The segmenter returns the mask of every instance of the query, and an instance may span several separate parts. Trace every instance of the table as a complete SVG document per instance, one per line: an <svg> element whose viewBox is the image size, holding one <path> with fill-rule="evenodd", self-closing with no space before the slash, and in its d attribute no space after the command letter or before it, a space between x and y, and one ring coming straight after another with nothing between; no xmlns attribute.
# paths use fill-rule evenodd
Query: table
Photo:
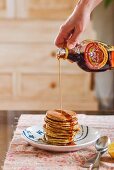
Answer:
<svg viewBox="0 0 114 170"><path fill-rule="evenodd" d="M15 132L5 159L3 170L84 170L81 166L86 160L95 154L95 151L94 146L88 146L90 147L84 149L77 152L61 153L50 152L41 150L37 148L34 148L21 138L21 134L24 129L30 126L41 124L43 123L45 114L36 115L32 114L25 114L27 115L22 114L18 122L18 124ZM112 139L110 140L114 141L114 115L91 115L79 114L78 116L79 122L80 124L87 125L91 127L94 127L100 130L102 135L107 135ZM102 156L100 168L102 170L113 170L114 168L114 159L112 159L107 153Z"/></svg>

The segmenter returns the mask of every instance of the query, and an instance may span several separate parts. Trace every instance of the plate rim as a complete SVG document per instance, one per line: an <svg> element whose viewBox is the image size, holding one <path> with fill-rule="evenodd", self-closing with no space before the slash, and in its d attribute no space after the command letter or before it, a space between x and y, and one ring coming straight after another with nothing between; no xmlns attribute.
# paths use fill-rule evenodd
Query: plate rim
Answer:
<svg viewBox="0 0 114 170"><path fill-rule="evenodd" d="M73 149L74 147L76 149L85 147L94 143L95 143L95 142L101 135L102 134L98 131L99 130L93 127L91 127L84 125L81 126L87 127L96 131L97 132L97 136L96 139L93 140L89 142L78 145L66 145L68 146L60 145L61 146L57 145L47 144L43 143L45 144L41 143L40 144L31 139L28 138L24 133L25 130L29 128L37 127L39 126L31 126L24 129L21 134L21 137L25 140L30 144L33 143L34 146L34 144L39 146L36 147L40 146L44 147L42 146L46 147L47 145L47 147L56 148L57 149L58 148L62 149L63 147L65 149L69 147L69 148Z"/></svg>

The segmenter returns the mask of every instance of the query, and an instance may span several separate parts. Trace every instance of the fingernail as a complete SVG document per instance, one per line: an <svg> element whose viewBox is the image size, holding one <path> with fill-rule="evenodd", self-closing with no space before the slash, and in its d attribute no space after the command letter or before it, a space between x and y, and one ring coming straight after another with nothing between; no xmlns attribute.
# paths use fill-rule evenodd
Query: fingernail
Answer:
<svg viewBox="0 0 114 170"><path fill-rule="evenodd" d="M67 46L70 50L71 49L75 47L75 43L68 43Z"/></svg>

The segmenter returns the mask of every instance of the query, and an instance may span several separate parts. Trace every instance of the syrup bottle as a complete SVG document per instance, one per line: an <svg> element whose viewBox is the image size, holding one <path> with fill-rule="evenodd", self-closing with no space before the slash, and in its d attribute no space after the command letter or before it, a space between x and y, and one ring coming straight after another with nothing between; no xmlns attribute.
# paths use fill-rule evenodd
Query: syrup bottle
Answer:
<svg viewBox="0 0 114 170"><path fill-rule="evenodd" d="M110 46L104 43L97 41L89 40L85 40L79 44L74 48L69 50L70 49L64 48L59 48L58 52L57 53L57 58L60 59L67 59L72 62L76 62L80 68L84 70L84 71L91 72L100 72L108 70L114 69L114 46Z"/></svg>

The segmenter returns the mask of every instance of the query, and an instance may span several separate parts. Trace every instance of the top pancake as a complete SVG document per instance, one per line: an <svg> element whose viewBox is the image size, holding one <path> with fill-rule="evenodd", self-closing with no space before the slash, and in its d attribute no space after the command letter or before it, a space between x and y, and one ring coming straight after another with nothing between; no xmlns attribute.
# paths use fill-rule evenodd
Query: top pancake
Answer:
<svg viewBox="0 0 114 170"><path fill-rule="evenodd" d="M63 122L66 121L64 122L68 121L72 121L73 119L77 120L77 114L75 112L67 110L61 110L63 111L59 110L50 110L46 112L46 117L52 120L57 121Z"/></svg>

